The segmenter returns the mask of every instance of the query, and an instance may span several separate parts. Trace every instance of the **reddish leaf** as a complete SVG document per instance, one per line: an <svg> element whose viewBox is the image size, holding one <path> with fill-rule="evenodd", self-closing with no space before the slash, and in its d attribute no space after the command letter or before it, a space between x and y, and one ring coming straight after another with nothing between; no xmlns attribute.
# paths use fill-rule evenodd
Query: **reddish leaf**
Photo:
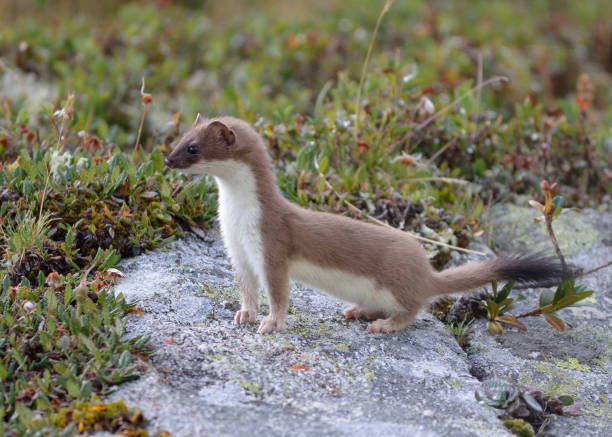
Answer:
<svg viewBox="0 0 612 437"><path fill-rule="evenodd" d="M501 316L496 319L496 320L512 325L520 329L521 330L526 331L527 329L525 325L519 320L514 316Z"/></svg>
<svg viewBox="0 0 612 437"><path fill-rule="evenodd" d="M592 101L589 99L584 99L577 96L576 99L576 101L578 105L580 110L584 111L588 110L591 105Z"/></svg>
<svg viewBox="0 0 612 437"><path fill-rule="evenodd" d="M545 314L543 315L545 319L545 320L560 332L564 332L565 330L565 324L562 320L555 316L551 314Z"/></svg>
<svg viewBox="0 0 612 437"><path fill-rule="evenodd" d="M362 141L358 142L358 147L360 155L362 155L366 153L370 148L369 144L365 143L367 142L360 142Z"/></svg>
<svg viewBox="0 0 612 437"><path fill-rule="evenodd" d="M114 220L114 218L111 213L106 204L103 204L103 209L106 216L112 220Z"/></svg>
<svg viewBox="0 0 612 437"><path fill-rule="evenodd" d="M290 369L295 370L309 370L309 367L304 365L296 364L298 365L294 365L290 366Z"/></svg>
<svg viewBox="0 0 612 437"><path fill-rule="evenodd" d="M501 335L503 332L503 327L499 322L495 321L489 321L488 324L488 328L491 334L494 335Z"/></svg>
<svg viewBox="0 0 612 437"><path fill-rule="evenodd" d="M140 307L137 307L130 309L126 312L129 314L143 315L144 314L142 308Z"/></svg>

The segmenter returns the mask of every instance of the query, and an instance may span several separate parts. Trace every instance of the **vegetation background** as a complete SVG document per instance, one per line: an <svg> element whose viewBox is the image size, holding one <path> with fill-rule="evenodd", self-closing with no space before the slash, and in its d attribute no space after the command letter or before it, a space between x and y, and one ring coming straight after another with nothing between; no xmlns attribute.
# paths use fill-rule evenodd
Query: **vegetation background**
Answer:
<svg viewBox="0 0 612 437"><path fill-rule="evenodd" d="M0 425L7 435L54 431L66 433L98 427L117 430L137 429L143 418L123 405L106 405L98 397L116 384L138 376L138 358L146 360L147 338L123 339L126 313L139 311L111 293L118 260L161 245L181 232L202 232L211 226L216 204L215 187L207 179L193 180L164 169L162 157L199 112L207 116L230 114L252 122L266 140L277 165L279 182L287 197L302 205L377 220L439 242L465 248L475 235L487 237L489 207L496 202L525 202L525 194L542 200L538 190L542 180L557 181L568 205L608 208L612 191L612 9L607 1L353 1L116 1L6 0L0 3L0 280ZM432 263L441 267L449 258L449 250L428 243Z"/></svg>

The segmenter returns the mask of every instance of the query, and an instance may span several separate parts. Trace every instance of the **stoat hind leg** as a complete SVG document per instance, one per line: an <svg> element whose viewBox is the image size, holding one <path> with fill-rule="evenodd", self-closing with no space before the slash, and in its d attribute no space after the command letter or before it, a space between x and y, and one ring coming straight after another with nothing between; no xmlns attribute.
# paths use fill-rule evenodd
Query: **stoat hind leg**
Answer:
<svg viewBox="0 0 612 437"><path fill-rule="evenodd" d="M385 316L385 313L381 311L369 310L360 307L355 305L347 308L343 311L346 319L354 319L375 320Z"/></svg>
<svg viewBox="0 0 612 437"><path fill-rule="evenodd" d="M388 333L396 331L400 331L408 327L418 312L418 308L410 311L406 310L396 313L389 317L390 318L376 320L369 325L368 330L371 333Z"/></svg>

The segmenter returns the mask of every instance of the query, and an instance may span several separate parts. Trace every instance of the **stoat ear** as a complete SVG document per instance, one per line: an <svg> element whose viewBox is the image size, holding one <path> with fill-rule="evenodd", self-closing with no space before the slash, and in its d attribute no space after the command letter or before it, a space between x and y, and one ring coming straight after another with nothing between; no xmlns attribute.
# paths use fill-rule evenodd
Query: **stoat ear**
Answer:
<svg viewBox="0 0 612 437"><path fill-rule="evenodd" d="M227 146L231 146L235 144L235 135L233 131L227 127L224 123L217 121L213 121L208 125L207 129L212 135L217 137L224 141Z"/></svg>
<svg viewBox="0 0 612 437"><path fill-rule="evenodd" d="M195 126L203 121L203 118L199 112L196 117L192 126L192 127Z"/></svg>

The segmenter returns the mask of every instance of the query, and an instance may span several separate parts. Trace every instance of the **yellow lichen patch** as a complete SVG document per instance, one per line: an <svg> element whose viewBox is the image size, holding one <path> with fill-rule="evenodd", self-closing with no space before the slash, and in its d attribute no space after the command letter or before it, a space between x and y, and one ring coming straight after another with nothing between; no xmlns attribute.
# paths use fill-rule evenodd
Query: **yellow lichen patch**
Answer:
<svg viewBox="0 0 612 437"><path fill-rule="evenodd" d="M364 368L363 372L366 380L369 381L373 380L376 375L375 374L373 371L367 368Z"/></svg>
<svg viewBox="0 0 612 437"><path fill-rule="evenodd" d="M349 352L350 350L350 345L345 343L334 344L335 349L336 349L342 352Z"/></svg>
<svg viewBox="0 0 612 437"><path fill-rule="evenodd" d="M540 388L549 396L568 395L575 396L577 392L577 387L582 385L582 382L557 369L556 367L550 364L539 362L531 363L531 366L534 370L541 373L551 375L543 381L541 377L534 378L534 375L530 375L526 372L521 372L520 380L521 384Z"/></svg>
<svg viewBox="0 0 612 437"><path fill-rule="evenodd" d="M575 370L583 372L589 372L591 371L590 366L581 364L579 362L576 358L568 358L567 361L561 361L559 360L555 361L555 365L567 369Z"/></svg>

